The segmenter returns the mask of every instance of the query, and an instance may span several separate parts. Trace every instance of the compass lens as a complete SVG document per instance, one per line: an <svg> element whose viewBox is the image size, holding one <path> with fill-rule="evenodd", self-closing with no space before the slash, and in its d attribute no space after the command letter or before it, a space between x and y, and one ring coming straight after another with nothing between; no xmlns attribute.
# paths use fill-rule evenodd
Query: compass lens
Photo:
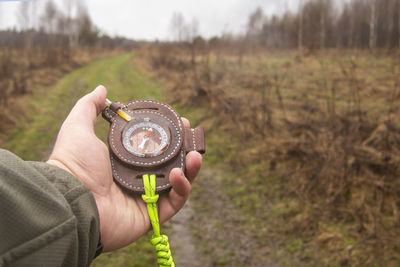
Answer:
<svg viewBox="0 0 400 267"><path fill-rule="evenodd" d="M140 153L154 153L158 149L160 145L162 140L161 136L159 132L150 128L143 127L142 129L138 129L134 131L131 135L130 140L131 145L134 150Z"/></svg>
<svg viewBox="0 0 400 267"><path fill-rule="evenodd" d="M130 152L135 155L142 157L152 156L156 156L160 154L166 150L168 146L169 140L168 136L164 128L159 125L155 123L149 122L141 122L136 124L130 125L128 129L124 131L123 138L123 143L125 148Z"/></svg>

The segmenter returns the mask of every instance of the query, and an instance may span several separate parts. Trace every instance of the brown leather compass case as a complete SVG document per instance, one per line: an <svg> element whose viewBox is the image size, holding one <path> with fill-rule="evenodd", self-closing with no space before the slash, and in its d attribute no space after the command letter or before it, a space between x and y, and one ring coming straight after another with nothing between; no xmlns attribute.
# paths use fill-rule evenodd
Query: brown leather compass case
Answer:
<svg viewBox="0 0 400 267"><path fill-rule="evenodd" d="M156 174L156 192L168 191L171 187L169 181L169 174L172 169L176 167L180 168L185 172L185 155L191 151L197 151L200 153L205 153L204 131L202 127L198 127L194 129L185 128L181 118L177 112L170 106L162 102L150 100L135 100L126 104L119 102L113 102L109 108L104 109L102 115L111 124L108 137L111 164L113 176L115 180L121 187L130 192L139 193L144 193L142 174ZM144 121L153 123L163 129L169 141L166 149L159 154L152 156L144 156L136 155L127 149L124 145L124 133L137 124L143 123ZM119 108L132 117L129 122L117 114Z"/></svg>

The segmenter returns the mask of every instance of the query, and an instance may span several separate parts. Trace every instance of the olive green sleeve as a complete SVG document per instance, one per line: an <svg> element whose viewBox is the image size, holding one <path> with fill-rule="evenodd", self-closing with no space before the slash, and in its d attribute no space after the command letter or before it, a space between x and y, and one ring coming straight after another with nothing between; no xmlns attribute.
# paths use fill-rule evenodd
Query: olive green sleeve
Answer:
<svg viewBox="0 0 400 267"><path fill-rule="evenodd" d="M7 151L0 149L0 266L89 266L95 254L99 238L99 217L95 201L91 192L77 179L66 171L48 164L39 162L26 162Z"/></svg>

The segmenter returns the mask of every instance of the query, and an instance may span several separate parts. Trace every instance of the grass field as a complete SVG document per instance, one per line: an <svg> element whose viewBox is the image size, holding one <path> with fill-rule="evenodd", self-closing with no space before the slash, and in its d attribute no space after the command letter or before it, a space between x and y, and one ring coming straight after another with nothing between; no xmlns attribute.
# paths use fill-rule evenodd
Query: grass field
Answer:
<svg viewBox="0 0 400 267"><path fill-rule="evenodd" d="M199 52L193 61L192 51L171 45L160 45L143 51L151 68L166 81L170 99L184 106L201 105L207 109L198 120L206 129L210 150L205 160L221 170L219 176L200 183L200 189L194 191L198 237L207 253L212 255L214 265L262 266L262 262L271 262L277 266L310 265L383 265L399 263L399 189L398 176L400 165L398 160L400 140L399 116L400 92L400 68L397 53L329 50L300 56L294 51L262 51L244 56L241 60L233 53ZM223 198L221 194L227 197L235 216L213 216L212 209L227 209L217 200ZM243 231L240 238L231 234L229 221L236 222L232 230ZM201 231L208 218L212 218L212 226L207 233ZM209 199L201 198L201 193L207 193ZM206 190L212 183L215 187L212 191Z"/></svg>
<svg viewBox="0 0 400 267"><path fill-rule="evenodd" d="M400 134L400 108L400 63L391 55L373 55L363 52L330 51L299 57L295 52L283 51L246 55L240 63L235 55L199 55L195 65L184 51L172 48L167 58L157 59L157 48L114 57L96 60L81 68L66 75L52 86L35 89L21 101L28 103L28 108L23 110L28 116L14 129L10 130L5 147L27 160L43 160L48 156L60 125L77 99L101 83L108 88L110 99L124 101L139 98L157 99L170 103L195 126L200 124L206 128L207 152L204 159L204 167L192 191L189 217L184 222L188 227L198 258L194 266L296 266L395 265L400 262L398 251L400 236L399 219L400 187L398 182ZM115 252L102 255L94 261L93 266L155 266L155 257L147 235L130 246ZM108 124L99 116L95 133L105 141L108 129ZM164 228L168 234L179 236L169 222ZM180 256L191 259L194 255Z"/></svg>

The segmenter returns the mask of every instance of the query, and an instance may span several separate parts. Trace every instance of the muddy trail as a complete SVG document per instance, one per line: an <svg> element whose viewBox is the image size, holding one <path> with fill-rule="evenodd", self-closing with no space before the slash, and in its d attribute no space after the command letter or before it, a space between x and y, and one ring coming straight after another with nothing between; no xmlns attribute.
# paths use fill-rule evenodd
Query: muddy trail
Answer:
<svg viewBox="0 0 400 267"><path fill-rule="evenodd" d="M192 267L211 266L211 261L208 256L203 254L201 250L197 246L195 242L195 237L192 231L191 224L194 215L194 211L190 199L185 205L183 209L168 222L170 229L170 233L169 237L171 246L172 246L174 259L177 266L194 266Z"/></svg>
<svg viewBox="0 0 400 267"><path fill-rule="evenodd" d="M190 199L183 209L168 223L171 230L171 239L174 249L177 266L277 266L274 262L263 257L271 248L272 244L268 244L264 247L260 249L255 240L253 235L246 227L243 219L238 210L234 207L232 202L224 192L221 181L222 177L222 172L216 168L209 166L204 166L197 178L192 190L192 195Z"/></svg>

